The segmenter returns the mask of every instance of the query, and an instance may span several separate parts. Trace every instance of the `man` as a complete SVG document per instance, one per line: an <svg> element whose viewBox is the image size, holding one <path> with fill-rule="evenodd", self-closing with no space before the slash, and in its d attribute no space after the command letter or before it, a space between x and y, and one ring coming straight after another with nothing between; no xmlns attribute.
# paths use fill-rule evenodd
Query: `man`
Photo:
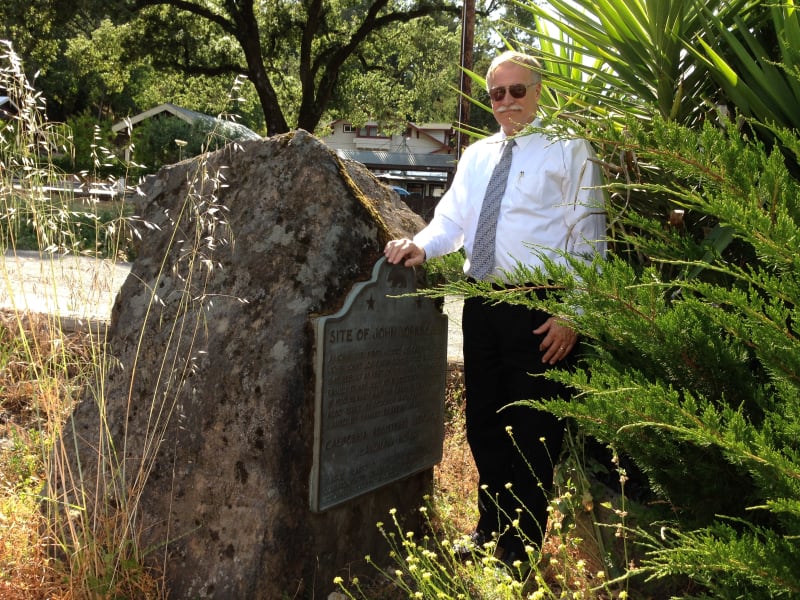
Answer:
<svg viewBox="0 0 800 600"><path fill-rule="evenodd" d="M464 247L466 253L465 272L469 277L493 282L499 288L509 283L504 276L520 263L536 269L545 257L564 264L563 252L590 260L596 254L605 254L605 224L599 174L590 146L583 140L552 140L539 133L525 133L526 126L535 122L541 90L540 65L534 57L515 52L504 52L491 63L486 79L492 110L501 131L466 148L450 188L440 201L430 224L413 238L389 241L384 251L389 263L413 266ZM578 336L569 325L544 312L507 304L493 305L478 297L465 300L462 321L463 332L467 438L479 473L479 521L471 539L476 545L497 538L500 559L509 564L527 558L525 546L540 547L547 523L548 496L553 484L553 464L560 453L564 425L551 414L528 407L507 407L518 400L564 396L567 390L557 384L535 376L554 366L567 367L573 363ZM499 216L489 218L491 226L488 231L480 216L492 203L499 206ZM504 163L498 182L489 183L497 164ZM489 200L491 189L498 203Z"/></svg>

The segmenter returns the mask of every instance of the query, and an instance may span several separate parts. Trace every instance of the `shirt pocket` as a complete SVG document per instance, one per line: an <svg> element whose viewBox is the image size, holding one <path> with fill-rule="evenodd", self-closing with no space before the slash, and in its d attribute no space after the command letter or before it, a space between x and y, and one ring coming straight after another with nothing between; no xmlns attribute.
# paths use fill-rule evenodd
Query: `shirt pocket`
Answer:
<svg viewBox="0 0 800 600"><path fill-rule="evenodd" d="M547 202L548 195L547 174L540 172L536 173L532 172L518 171L512 174L512 178L509 181L511 188L508 200L509 201L507 209L511 213L519 211L529 214L544 206Z"/></svg>

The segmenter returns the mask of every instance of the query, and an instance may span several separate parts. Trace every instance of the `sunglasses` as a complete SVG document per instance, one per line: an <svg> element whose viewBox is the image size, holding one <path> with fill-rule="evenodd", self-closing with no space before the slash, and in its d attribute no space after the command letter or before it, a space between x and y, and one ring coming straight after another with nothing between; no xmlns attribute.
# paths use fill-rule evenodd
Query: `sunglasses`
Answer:
<svg viewBox="0 0 800 600"><path fill-rule="evenodd" d="M488 93L492 101L499 102L505 98L506 94L506 89L513 98L518 99L524 98L527 93L527 88L537 85L533 83L528 85L522 84L513 84L507 87L503 86L491 88Z"/></svg>

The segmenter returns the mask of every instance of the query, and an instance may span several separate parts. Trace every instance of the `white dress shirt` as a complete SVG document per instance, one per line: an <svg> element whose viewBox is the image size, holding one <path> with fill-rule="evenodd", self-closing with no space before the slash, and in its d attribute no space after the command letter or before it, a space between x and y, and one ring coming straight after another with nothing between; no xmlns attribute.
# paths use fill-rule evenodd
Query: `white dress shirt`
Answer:
<svg viewBox="0 0 800 600"><path fill-rule="evenodd" d="M595 155L586 140L551 140L539 133L516 137L509 179L502 199L496 237L495 270L486 277L504 279L502 271L513 271L519 262L533 269L542 265L542 255L558 263L566 263L560 252L583 257L589 262L595 254L605 255L606 222L602 190L596 189L601 183L600 167L589 159ZM414 237L413 242L425 250L426 258L434 258L457 250L463 246L466 252L465 273L469 274L475 232L485 192L493 170L501 156L505 134L501 132L468 146L458 164L452 185L439 201L430 224Z"/></svg>

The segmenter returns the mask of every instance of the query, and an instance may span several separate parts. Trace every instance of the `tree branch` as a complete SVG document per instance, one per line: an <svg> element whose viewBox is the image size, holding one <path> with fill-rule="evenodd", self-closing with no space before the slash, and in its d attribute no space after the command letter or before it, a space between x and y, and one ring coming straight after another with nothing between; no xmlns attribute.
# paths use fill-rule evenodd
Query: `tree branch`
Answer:
<svg viewBox="0 0 800 600"><path fill-rule="evenodd" d="M139 11L147 7L160 5L169 6L194 14L218 25L227 33L232 35L236 35L235 25L232 21L227 19L222 15L216 13L203 6L194 3L187 0L135 0L134 3L135 10Z"/></svg>

